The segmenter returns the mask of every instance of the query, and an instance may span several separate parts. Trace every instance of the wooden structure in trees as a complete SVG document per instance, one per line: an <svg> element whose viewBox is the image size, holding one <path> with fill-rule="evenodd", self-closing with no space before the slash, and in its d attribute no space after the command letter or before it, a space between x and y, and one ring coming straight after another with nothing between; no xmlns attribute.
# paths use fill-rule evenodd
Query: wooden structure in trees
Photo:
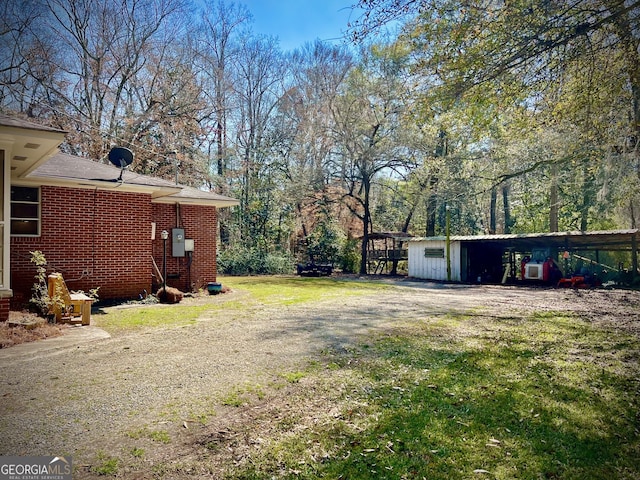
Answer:
<svg viewBox="0 0 640 480"><path fill-rule="evenodd" d="M408 261L408 253L407 242L412 237L408 233L400 232L374 232L369 234L367 250L367 274L389 274L393 275L397 274L399 261Z"/></svg>

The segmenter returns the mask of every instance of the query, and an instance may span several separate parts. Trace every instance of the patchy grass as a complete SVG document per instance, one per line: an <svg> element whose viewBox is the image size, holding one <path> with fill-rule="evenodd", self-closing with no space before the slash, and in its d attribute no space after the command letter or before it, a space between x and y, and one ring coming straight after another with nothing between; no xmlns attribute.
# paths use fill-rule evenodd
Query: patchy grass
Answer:
<svg viewBox="0 0 640 480"><path fill-rule="evenodd" d="M406 478L452 479L486 478L499 479L640 479L639 339L623 333L599 328L563 312L547 312L520 319L483 317L476 312L473 316L456 316L434 322L427 318L400 326L377 336L346 353L327 352L324 369L310 368L302 382L290 385L297 393L291 404L304 405L304 413L282 414L274 427L273 420L261 428L252 422L248 433L262 438L261 447L253 449L239 465L228 468L226 479L297 478L401 479Z"/></svg>
<svg viewBox="0 0 640 480"><path fill-rule="evenodd" d="M229 286L231 289L248 291L254 300L261 303L271 305L290 305L310 302L325 299L360 295L391 288L387 285L373 282L360 282L329 277L319 277L269 276L265 277L226 277L220 280L225 286Z"/></svg>
<svg viewBox="0 0 640 480"><path fill-rule="evenodd" d="M164 430L152 430L146 427L130 432L129 431L128 436L133 439L148 438L156 442L163 443L165 444L170 443L171 439L168 432Z"/></svg>
<svg viewBox="0 0 640 480"><path fill-rule="evenodd" d="M92 324L114 334L146 328L163 327L175 327L194 324L197 318L213 307L210 305L162 305L108 308L105 313L92 314Z"/></svg>
<svg viewBox="0 0 640 480"><path fill-rule="evenodd" d="M268 276L266 277L229 277L219 280L232 289L247 292L249 296L244 296L238 300L217 301L217 298L212 298L210 303L162 305L148 305L106 308L104 312L92 314L92 324L104 329L111 334L115 334L147 328L153 328L162 326L175 327L194 324L198 318L209 312L215 313L223 310L228 313L239 312L260 304L267 305L284 305L303 304L323 299L366 294L378 290L389 288L388 285L340 280L331 278L308 278L284 276Z"/></svg>
<svg viewBox="0 0 640 480"><path fill-rule="evenodd" d="M92 472L102 476L112 476L116 474L118 470L119 459L110 456L100 450L97 454L97 464L91 467Z"/></svg>
<svg viewBox="0 0 640 480"><path fill-rule="evenodd" d="M291 372L283 373L282 376L287 382L292 383L298 383L301 379L305 377L306 375L305 373L300 371L295 371L297 372Z"/></svg>
<svg viewBox="0 0 640 480"><path fill-rule="evenodd" d="M225 406L239 407L250 403L255 400L263 400L265 397L264 387L258 384L254 385L248 383L243 386L237 386L221 398L220 399L220 403Z"/></svg>
<svg viewBox="0 0 640 480"><path fill-rule="evenodd" d="M141 458L143 457L145 453L144 449L136 447L135 447L130 450L131 457L132 456L136 458Z"/></svg>

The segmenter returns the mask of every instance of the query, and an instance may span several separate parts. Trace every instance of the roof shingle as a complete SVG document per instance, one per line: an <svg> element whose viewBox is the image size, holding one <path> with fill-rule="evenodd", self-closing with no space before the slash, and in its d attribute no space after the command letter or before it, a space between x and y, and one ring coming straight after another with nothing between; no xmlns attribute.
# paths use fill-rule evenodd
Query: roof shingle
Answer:
<svg viewBox="0 0 640 480"><path fill-rule="evenodd" d="M181 185L156 177L136 173L126 169L122 172L118 167L63 153L58 153L32 172L27 179L44 184L53 181L87 186L88 185L103 186L108 183L116 184L120 186L128 185L145 189L149 189L156 200L169 203L184 202L198 204L207 204L221 207L239 205L238 201L233 198Z"/></svg>

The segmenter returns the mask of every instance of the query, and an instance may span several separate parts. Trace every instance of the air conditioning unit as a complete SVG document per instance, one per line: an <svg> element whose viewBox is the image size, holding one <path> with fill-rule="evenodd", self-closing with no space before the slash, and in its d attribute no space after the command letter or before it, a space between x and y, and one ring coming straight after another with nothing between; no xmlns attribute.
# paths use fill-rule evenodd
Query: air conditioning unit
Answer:
<svg viewBox="0 0 640 480"><path fill-rule="evenodd" d="M525 264L525 279L532 280L543 280L543 271L544 271L542 263L530 263Z"/></svg>

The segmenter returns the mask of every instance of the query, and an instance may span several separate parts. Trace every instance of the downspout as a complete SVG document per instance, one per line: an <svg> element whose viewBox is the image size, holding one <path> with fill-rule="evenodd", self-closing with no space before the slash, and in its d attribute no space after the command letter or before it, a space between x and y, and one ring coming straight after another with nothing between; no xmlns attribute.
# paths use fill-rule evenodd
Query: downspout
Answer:
<svg viewBox="0 0 640 480"><path fill-rule="evenodd" d="M96 268L96 258L97 226L96 222L97 216L97 192L98 188L97 185L94 189L94 198L92 226L93 228L92 237L92 268L91 275L95 274Z"/></svg>

